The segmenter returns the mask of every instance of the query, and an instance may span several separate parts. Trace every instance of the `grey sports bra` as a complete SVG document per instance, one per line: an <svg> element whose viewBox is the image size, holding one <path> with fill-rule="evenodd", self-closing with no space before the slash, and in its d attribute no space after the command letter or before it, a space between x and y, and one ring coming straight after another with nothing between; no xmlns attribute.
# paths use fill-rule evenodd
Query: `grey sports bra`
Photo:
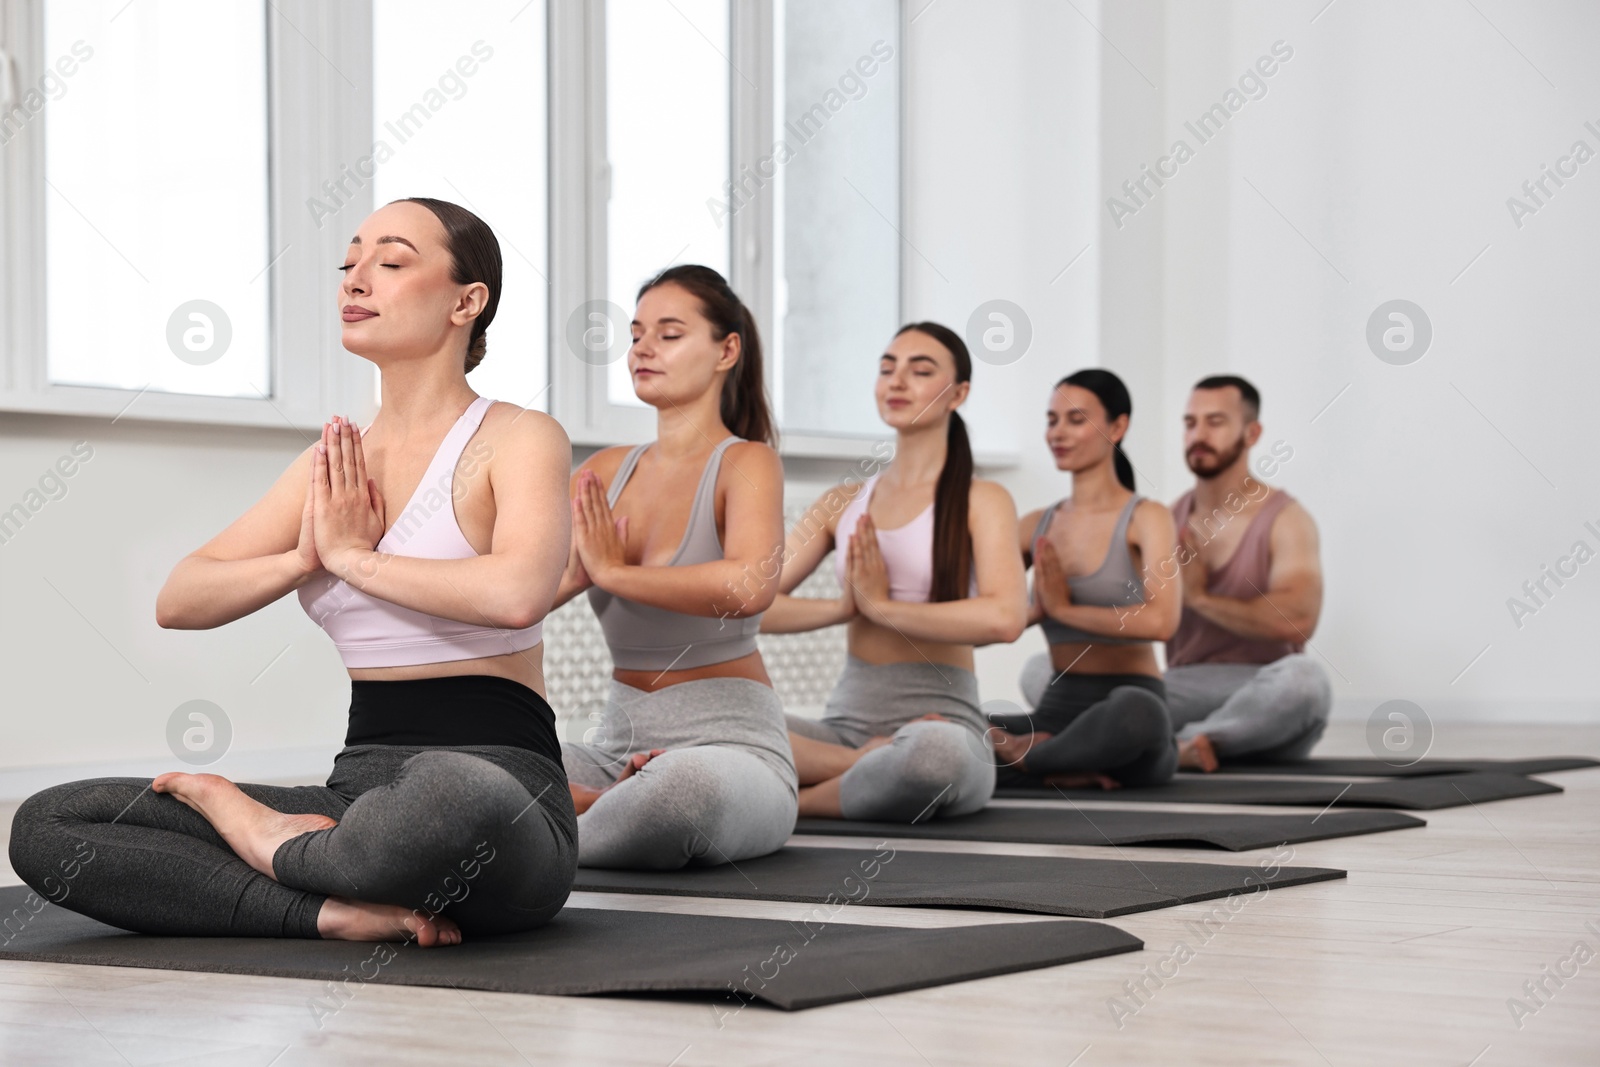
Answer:
<svg viewBox="0 0 1600 1067"><path fill-rule="evenodd" d="M1105 558L1097 570L1089 574L1068 577L1068 585L1072 602L1091 606L1122 607L1144 603L1143 584L1126 544L1128 528L1135 508L1143 498L1135 495L1122 510L1112 533ZM1149 643L1144 639L1110 636L1078 629L1046 616L1039 623L1049 645L1076 642L1097 644L1126 645ZM1036 528L1033 541L1044 536L1062 500L1045 509Z"/></svg>
<svg viewBox="0 0 1600 1067"><path fill-rule="evenodd" d="M699 616L680 613L621 598L594 586L586 592L618 669L661 670L700 667L736 659L757 650L756 635L760 627L760 614L735 617ZM683 538L666 566L699 564L723 558L723 549L717 533L714 507L716 482L725 449L743 439L731 435L716 446L707 462L693 498ZM614 507L647 444L631 449L612 480L607 502Z"/></svg>

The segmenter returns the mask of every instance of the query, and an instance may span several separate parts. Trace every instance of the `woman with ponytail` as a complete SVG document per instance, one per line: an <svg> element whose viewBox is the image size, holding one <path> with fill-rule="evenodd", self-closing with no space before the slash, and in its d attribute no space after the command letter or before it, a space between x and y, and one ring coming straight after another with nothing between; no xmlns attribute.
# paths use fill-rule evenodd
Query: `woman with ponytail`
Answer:
<svg viewBox="0 0 1600 1067"><path fill-rule="evenodd" d="M746 575L776 561L781 553L783 476L764 390L760 340L752 316L719 273L704 266L682 265L664 270L639 290L628 363L637 396L657 410L657 439L642 446L604 448L585 461L572 477L573 548L557 603L586 590L614 659L613 677L600 730L590 743L562 745L578 821L581 866L668 869L733 862L777 850L789 836L795 822L797 783L781 706L755 643L761 617L776 589L748 586Z"/></svg>
<svg viewBox="0 0 1600 1067"><path fill-rule="evenodd" d="M903 326L880 360L876 396L880 417L897 432L893 464L862 481L836 486L816 502L787 538L779 597L763 621L764 632L796 632L849 623L849 658L821 721L788 717L800 784L802 815L911 822L978 811L992 796L996 772L973 669L973 646L1014 641L1026 624L1026 580L1015 547L1018 531L1015 507L1007 490L995 483L974 478L971 450L959 408L970 390L971 362L962 338L940 324L924 322ZM831 549L843 593L835 600L787 596L816 568Z"/></svg>
<svg viewBox="0 0 1600 1067"><path fill-rule="evenodd" d="M1072 474L1072 493L1068 498L1023 517L1021 553L1035 568L1029 622L1039 622L1050 646L1051 680L1032 714L997 717L991 737L1002 765L1051 785L1154 785L1170 779L1178 764L1163 683L1151 642L1168 639L1177 628L1181 607L1177 586L1163 583L1147 589L1141 576L1146 564L1176 552L1175 527L1167 507L1136 495L1134 469L1121 448L1131 414L1131 399L1123 381L1110 371L1089 368L1062 379L1052 392L1045 436L1058 468Z"/></svg>

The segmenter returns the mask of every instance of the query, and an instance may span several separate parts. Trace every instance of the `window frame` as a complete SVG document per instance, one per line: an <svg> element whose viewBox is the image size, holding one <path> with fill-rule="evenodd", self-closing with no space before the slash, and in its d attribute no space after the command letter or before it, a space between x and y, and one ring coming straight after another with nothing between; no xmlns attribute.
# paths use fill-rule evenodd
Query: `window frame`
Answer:
<svg viewBox="0 0 1600 1067"><path fill-rule="evenodd" d="M654 436L654 412L608 401L606 367L586 364L567 351L566 320L572 309L606 296L608 172L605 99L605 0L589 0L581 5L550 4L551 100L551 357L552 409L576 445L596 447L647 441ZM759 162L770 150L774 137L774 107L778 90L773 80L774 8L771 0L738 0L730 3L730 177ZM776 205L770 183L730 219L729 281L766 331L775 330L773 240ZM791 457L852 460L870 452L884 434L841 435L787 431L779 417L780 452ZM903 226L906 185L906 61L909 20L906 4L900 0L896 77L899 83L900 211ZM899 310L908 305L904 243L899 250ZM733 69L755 73L753 90ZM776 368L768 367L769 393Z"/></svg>
<svg viewBox="0 0 1600 1067"><path fill-rule="evenodd" d="M334 316L307 316L303 309L324 305L349 235L330 225L320 233L290 191L312 188L370 150L372 123L372 0L332 5L313 0L260 0L267 24L269 233L275 256L268 267L270 394L257 400L49 383L44 282L44 141L49 105L0 154L0 299L0 410L146 421L318 429L331 411L369 420L375 410L375 368L343 350ZM547 0L548 154L548 408L580 447L647 441L654 435L653 411L609 402L605 367L586 364L567 351L566 321L571 309L605 295L609 179L605 135L605 0ZM774 9L771 0L730 0L730 177L771 149L776 86L773 81ZM775 329L772 251L776 205L771 184L729 220L730 281L762 324ZM12 58L18 87L36 83L49 59L43 55L43 0L12 0L0 18L0 52ZM848 459L867 453L882 436L787 432L780 417L781 450L796 457ZM901 0L898 55L901 221L906 211L908 12ZM904 247L899 250L899 309L909 306ZM372 210L370 185L363 185L351 200L358 210ZM753 90L732 68L755 74Z"/></svg>
<svg viewBox="0 0 1600 1067"><path fill-rule="evenodd" d="M320 232L289 190L312 188L370 149L371 92L343 93L345 77L371 85L370 5L324 5L312 0L261 0L267 41L268 230L274 255L261 276L268 285L268 394L259 398L218 397L140 389L57 384L48 381L45 290L44 141L50 109L47 104L0 156L0 233L7 253L0 259L0 299L6 325L0 336L0 411L167 422L277 427L316 431L331 412L370 418L375 369L343 349L334 316L305 316L304 308L328 305L337 263L349 236L331 225ZM12 59L17 87L36 83L49 59L43 55L44 0L13 0L0 23L0 48ZM320 54L307 38L320 39Z"/></svg>

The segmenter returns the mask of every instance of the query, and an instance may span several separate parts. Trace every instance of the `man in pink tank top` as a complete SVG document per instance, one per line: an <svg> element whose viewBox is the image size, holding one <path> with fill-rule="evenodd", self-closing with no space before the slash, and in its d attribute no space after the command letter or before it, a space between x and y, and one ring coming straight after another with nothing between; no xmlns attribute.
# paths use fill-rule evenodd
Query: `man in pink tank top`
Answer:
<svg viewBox="0 0 1600 1067"><path fill-rule="evenodd" d="M1211 771L1223 760L1279 761L1305 758L1322 734L1331 706L1331 684L1321 665L1303 651L1321 612L1322 580L1316 527L1308 512L1288 494L1259 482L1253 472L1270 475L1293 451L1281 441L1252 465L1249 452L1261 436L1259 392L1247 381L1232 375L1202 379L1192 392L1185 415L1185 459L1197 483L1172 506L1180 537L1177 559L1146 566L1146 582L1178 578L1184 587L1180 627L1167 643L1166 697L1179 742L1180 766Z"/></svg>

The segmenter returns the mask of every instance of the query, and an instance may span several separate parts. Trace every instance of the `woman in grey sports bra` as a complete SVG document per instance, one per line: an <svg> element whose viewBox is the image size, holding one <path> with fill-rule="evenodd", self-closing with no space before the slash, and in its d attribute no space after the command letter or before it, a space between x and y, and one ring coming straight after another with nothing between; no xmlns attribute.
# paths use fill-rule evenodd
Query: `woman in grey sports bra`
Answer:
<svg viewBox="0 0 1600 1067"><path fill-rule="evenodd" d="M664 271L640 289L628 362L637 396L657 409L657 439L643 446L603 448L572 475L573 549L557 601L586 590L614 659L613 677L599 734L589 744L563 743L563 759L578 816L580 865L664 869L732 862L774 851L787 840L796 819L797 781L782 709L755 643L761 615L776 594L744 580L782 553L782 473L763 385L760 342L752 316L717 271L684 264Z"/></svg>
<svg viewBox="0 0 1600 1067"><path fill-rule="evenodd" d="M1008 777L1023 775L1057 785L1149 785L1167 781L1176 770L1177 756L1162 680L1152 644L1173 634L1181 612L1178 588L1165 582L1146 590L1142 562L1167 557L1177 549L1174 525L1168 508L1134 493L1134 472L1120 445L1131 415L1131 399L1122 381L1110 371L1090 368L1063 379L1052 392L1045 435L1058 467L1073 474L1072 495L1022 519L1021 553L1035 567L1030 622L1038 622L1050 646L1052 680L1032 714L995 716L991 738Z"/></svg>
<svg viewBox="0 0 1600 1067"><path fill-rule="evenodd" d="M968 394L971 360L959 334L933 322L904 326L880 358L876 394L880 417L897 432L894 465L853 486L833 488L816 503L788 537L780 588L787 595L833 551L842 595L837 600L781 596L763 621L763 630L794 633L848 622L850 655L820 721L790 715L789 730L802 786L800 808L803 815L912 822L977 811L991 798L997 774L973 671L975 645L1014 641L1026 623L1026 583L1018 554L1015 505L1003 486L973 477L972 456L958 408Z"/></svg>

